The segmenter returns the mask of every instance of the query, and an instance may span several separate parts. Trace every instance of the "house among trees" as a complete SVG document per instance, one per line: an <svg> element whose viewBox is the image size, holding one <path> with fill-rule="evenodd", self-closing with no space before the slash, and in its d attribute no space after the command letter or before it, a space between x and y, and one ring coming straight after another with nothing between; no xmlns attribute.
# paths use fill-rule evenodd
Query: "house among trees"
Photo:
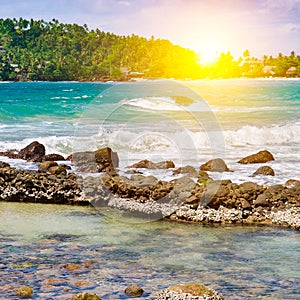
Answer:
<svg viewBox="0 0 300 300"><path fill-rule="evenodd" d="M296 77L297 75L297 68L293 66L294 67L290 67L286 72L286 76L289 77Z"/></svg>

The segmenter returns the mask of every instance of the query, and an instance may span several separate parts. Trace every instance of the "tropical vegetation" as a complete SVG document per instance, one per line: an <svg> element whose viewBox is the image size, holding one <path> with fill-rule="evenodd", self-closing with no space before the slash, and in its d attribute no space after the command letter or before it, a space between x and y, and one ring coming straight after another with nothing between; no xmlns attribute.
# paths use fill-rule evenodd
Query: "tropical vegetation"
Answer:
<svg viewBox="0 0 300 300"><path fill-rule="evenodd" d="M127 80L133 77L190 79L201 78L261 77L268 76L300 76L300 57L293 50L289 56L279 53L277 57L265 56L261 59L251 57L247 49L239 60L234 59L230 52L221 54L215 62L205 66L201 65L201 58L193 51L174 44L167 40L141 37L133 34L129 36L122 36L96 29L90 30L87 25L69 24L60 23L56 18L48 22L43 20L28 20L21 18L17 19L0 19L0 80L48 80L52 81L69 80Z"/></svg>

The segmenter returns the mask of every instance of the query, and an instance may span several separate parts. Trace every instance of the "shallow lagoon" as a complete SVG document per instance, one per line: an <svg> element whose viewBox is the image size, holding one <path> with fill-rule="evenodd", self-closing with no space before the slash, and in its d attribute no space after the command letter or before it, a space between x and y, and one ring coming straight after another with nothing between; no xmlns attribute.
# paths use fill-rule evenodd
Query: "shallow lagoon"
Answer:
<svg viewBox="0 0 300 300"><path fill-rule="evenodd" d="M123 291L129 284L140 284L145 290L144 297L152 298L154 292L176 283L193 282L201 282L217 290L228 299L296 299L300 297L300 232L279 228L234 226L218 227L206 227L195 224L182 224L166 221L147 222L146 220L127 218L116 211L104 208L99 212L93 208L55 205L50 205L15 203L0 203L0 232L1 236L0 275L0 299L17 299L12 290L21 285L30 285L35 291L33 299L70 299L72 294L84 291L96 293L103 299L127 299Z"/></svg>

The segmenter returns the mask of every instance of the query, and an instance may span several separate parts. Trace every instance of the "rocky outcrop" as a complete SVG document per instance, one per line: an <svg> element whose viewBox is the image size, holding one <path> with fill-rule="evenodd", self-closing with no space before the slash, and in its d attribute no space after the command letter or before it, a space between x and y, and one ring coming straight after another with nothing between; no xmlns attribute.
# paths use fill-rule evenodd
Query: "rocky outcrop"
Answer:
<svg viewBox="0 0 300 300"><path fill-rule="evenodd" d="M61 173L54 175L47 173L42 173L34 171L18 170L9 166L8 164L1 162L0 165L0 200L9 201L46 203L69 204L89 205L89 203L81 198L81 191L78 183L78 179L76 175L72 174Z"/></svg>
<svg viewBox="0 0 300 300"><path fill-rule="evenodd" d="M246 157L245 157L238 161L238 163L245 164L262 163L266 163L266 162L275 160L273 156L269 151L265 150L261 151L258 152L258 153L250 155Z"/></svg>
<svg viewBox="0 0 300 300"><path fill-rule="evenodd" d="M172 286L158 293L156 300L165 300L169 299L184 300L222 300L224 299L222 295L216 292L216 291L201 284L189 283L185 284L180 284Z"/></svg>
<svg viewBox="0 0 300 300"><path fill-rule="evenodd" d="M44 157L46 151L44 145L36 141L34 141L24 148L20 150L18 154L18 158L23 159L29 161L37 162L41 162L43 157Z"/></svg>
<svg viewBox="0 0 300 300"><path fill-rule="evenodd" d="M275 173L273 169L269 166L264 166L260 167L254 172L252 176L262 175L269 176L275 176Z"/></svg>
<svg viewBox="0 0 300 300"><path fill-rule="evenodd" d="M228 172L229 170L228 166L226 164L223 159L219 158L214 159L210 160L204 164L200 166L200 170L203 171L220 172Z"/></svg>
<svg viewBox="0 0 300 300"><path fill-rule="evenodd" d="M152 162L148 160L142 160L132 165L127 167L128 168L139 168L156 169L162 169L175 168L175 165L173 161L164 161L156 163Z"/></svg>
<svg viewBox="0 0 300 300"><path fill-rule="evenodd" d="M108 172L114 172L119 165L119 161L118 154L112 151L110 147L105 147L94 151L90 151L73 153L71 158L74 166L76 166L78 171L87 173Z"/></svg>
<svg viewBox="0 0 300 300"><path fill-rule="evenodd" d="M196 177L198 176L198 173L194 167L187 165L189 166L180 167L177 169L173 171L173 175L184 174L188 174L189 176Z"/></svg>

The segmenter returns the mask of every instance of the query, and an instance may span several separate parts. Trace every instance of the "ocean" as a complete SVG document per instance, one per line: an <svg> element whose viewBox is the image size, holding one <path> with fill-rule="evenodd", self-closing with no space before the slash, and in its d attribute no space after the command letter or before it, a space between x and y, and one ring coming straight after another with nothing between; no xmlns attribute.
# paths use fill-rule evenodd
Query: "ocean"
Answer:
<svg viewBox="0 0 300 300"><path fill-rule="evenodd" d="M300 80L295 79L287 80L248 80L239 79L235 80L208 80L177 82L173 81L153 81L122 83L38 82L0 83L0 151L19 150L35 139L45 145L47 153L57 153L67 156L73 152L85 150L94 150L103 146L109 146L119 154L121 169L142 159L148 159L152 161L173 160L176 166L191 165L197 168L211 158L222 157L233 172L222 174L210 174L215 179L219 178L230 179L235 182L254 181L260 184L284 184L288 179L300 179L299 157L300 149ZM251 177L259 165L241 165L236 162L241 158L265 149L269 150L276 160L268 163L275 171L275 176L263 176ZM20 161L8 161L23 168L36 168L34 164L30 166ZM164 172L163 178L169 181L171 172Z"/></svg>
<svg viewBox="0 0 300 300"><path fill-rule="evenodd" d="M47 153L58 153L65 156L77 151L92 150L108 145L119 154L121 174L131 164L141 159L156 161L172 159L177 167L190 164L197 168L211 158L222 157L233 172L209 174L214 178L230 179L238 183L251 180L263 184L283 183L290 178L299 179L300 121L300 80L244 80L163 81L148 81L124 83L34 82L0 83L0 151L19 150L36 139L45 145ZM21 285L29 285L35 291L32 299L63 300L71 299L72 295L83 292L96 293L104 300L129 299L123 292L128 285L139 284L145 291L143 297L154 299L154 292L175 284L189 282L198 282L215 289L229 299L298 299L300 295L299 232L283 228L256 226L203 226L199 224L184 224L161 220L150 222L143 220L137 222L113 209L30 203L11 203L1 202L0 207L0 299L19 299L13 291ZM268 163L275 171L276 176L262 176L250 177L259 165L239 165L237 159L264 149L273 153L276 160ZM26 169L37 169L37 164L0 157L14 166ZM151 173L166 180L173 178L172 171L145 171L146 175Z"/></svg>

